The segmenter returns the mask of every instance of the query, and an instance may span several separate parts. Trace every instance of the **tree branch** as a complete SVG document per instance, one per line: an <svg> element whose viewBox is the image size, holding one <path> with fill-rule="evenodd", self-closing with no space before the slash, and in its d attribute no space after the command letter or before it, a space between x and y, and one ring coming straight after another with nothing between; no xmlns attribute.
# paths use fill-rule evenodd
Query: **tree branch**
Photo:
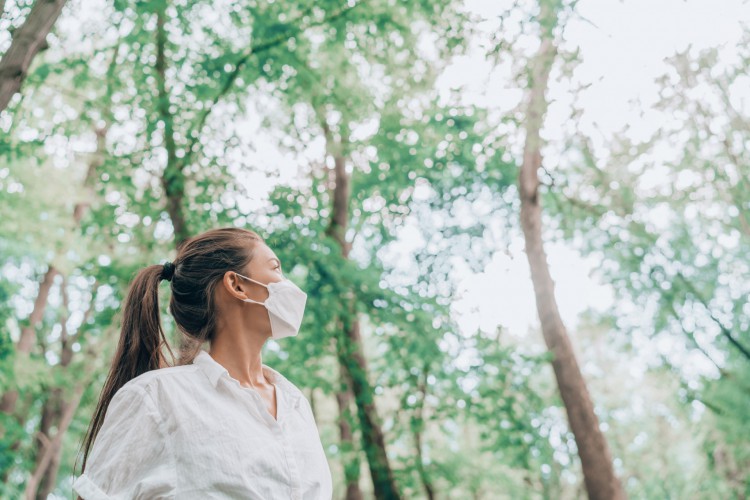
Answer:
<svg viewBox="0 0 750 500"><path fill-rule="evenodd" d="M200 135L209 115L221 98L227 94L239 76L241 71L252 56L271 49L285 42L292 34L303 32L315 26L324 24L346 15L355 8L365 2L361 1L352 6L346 7L329 16L317 21L312 22L304 27L297 26L296 22L303 18L312 7L288 24L284 33L272 39L251 47L247 53L240 57L231 73L218 92L201 114L190 133L191 139L186 149L183 164L189 163Z"/></svg>
<svg viewBox="0 0 750 500"><path fill-rule="evenodd" d="M701 304L706 310L709 316L720 329L722 334L738 351L742 353L744 357L750 360L750 350L734 337L730 329L723 324L720 319L716 317L709 307L707 299L701 295L689 281L678 271L676 275L688 290Z"/></svg>
<svg viewBox="0 0 750 500"><path fill-rule="evenodd" d="M65 4L65 0L37 0L34 4L25 21L12 35L12 43L0 60L0 111L4 110L8 105L11 99L20 89L22 82L26 78L30 66L37 53L44 48L47 36L60 14Z"/></svg>

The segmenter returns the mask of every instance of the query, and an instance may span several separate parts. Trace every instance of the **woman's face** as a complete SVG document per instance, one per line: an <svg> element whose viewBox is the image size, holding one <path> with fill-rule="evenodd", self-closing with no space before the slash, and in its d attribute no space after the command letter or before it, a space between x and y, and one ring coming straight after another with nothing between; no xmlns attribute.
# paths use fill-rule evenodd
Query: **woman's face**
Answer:
<svg viewBox="0 0 750 500"><path fill-rule="evenodd" d="M234 318L242 317L242 322L251 325L267 337L271 337L271 327L269 314L265 307L242 301L248 299L263 303L268 299L269 295L267 288L259 284L239 276L237 272L265 285L274 282L279 282L284 278L280 262L276 255L267 245L259 243L255 248L252 260L244 269L233 270L224 272L223 285L218 291L217 304L221 327L235 329Z"/></svg>
<svg viewBox="0 0 750 500"><path fill-rule="evenodd" d="M266 285L272 282L276 282L280 281L284 278L280 261L274 252L266 245L261 243L256 246L253 258L241 274ZM254 282L238 277L237 283L249 298L257 301L264 302L268 296L268 292L266 288Z"/></svg>

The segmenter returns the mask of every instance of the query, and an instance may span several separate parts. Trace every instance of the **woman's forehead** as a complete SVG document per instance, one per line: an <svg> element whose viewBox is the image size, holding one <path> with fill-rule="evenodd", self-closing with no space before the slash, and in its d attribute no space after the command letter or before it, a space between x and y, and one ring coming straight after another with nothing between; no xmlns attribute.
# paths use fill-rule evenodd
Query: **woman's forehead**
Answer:
<svg viewBox="0 0 750 500"><path fill-rule="evenodd" d="M261 264L266 264L269 260L274 259L280 261L274 252L267 245L263 244L264 245L259 245L258 250L257 256Z"/></svg>

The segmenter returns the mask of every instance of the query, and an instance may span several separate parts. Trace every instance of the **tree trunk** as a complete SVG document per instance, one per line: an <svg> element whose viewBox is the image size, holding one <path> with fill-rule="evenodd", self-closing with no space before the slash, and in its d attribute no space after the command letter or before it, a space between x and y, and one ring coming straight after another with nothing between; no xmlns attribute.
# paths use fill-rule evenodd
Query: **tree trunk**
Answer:
<svg viewBox="0 0 750 500"><path fill-rule="evenodd" d="M360 467L360 463L357 450L355 449L352 429L350 423L352 398L352 394L349 385L345 382L346 376L340 368L340 377L343 382L344 387L336 392L336 398L339 409L338 425L340 434L341 454L343 462L346 490L345 493L345 500L362 500L363 496L359 485Z"/></svg>
<svg viewBox="0 0 750 500"><path fill-rule="evenodd" d="M58 387L51 390L49 398L43 407L41 433L45 436L50 436L50 425L44 425L45 415L49 414L49 421L60 427L63 417L63 410L69 402L64 401L63 389ZM58 446L55 450L52 450L52 456L47 467L43 470L39 490L35 493L36 500L46 500L54 488L61 459L62 447ZM60 366L64 371L73 359L72 344L68 335L66 325L69 318L69 303L65 280L62 281L61 290L64 311L66 312L61 319L61 336L60 341L61 347ZM84 316L84 324L93 309L94 295ZM44 447L40 445L38 459L43 457ZM75 209L74 213L80 214L76 221L80 220L81 211ZM41 463L37 459L37 469L41 468ZM44 444L40 439L37 444Z"/></svg>
<svg viewBox="0 0 750 500"><path fill-rule="evenodd" d="M29 324L22 331L16 350L17 355L27 356L31 351L35 342L35 328L43 316L50 290L55 277L58 273L51 262L41 282L32 312L29 318ZM103 165L106 144L107 126L95 130L97 138L97 146L96 155L89 164L83 184L84 190L91 189L99 168ZM17 391L11 390L1 396L0 411L9 414L14 411L18 395ZM75 227L79 226L81 221L88 209L88 202L82 201L74 206L73 216ZM116 62L116 53L112 60L112 66Z"/></svg>
<svg viewBox="0 0 750 500"><path fill-rule="evenodd" d="M16 347L16 357L21 358L21 362L29 356L36 340L36 326L41 321L55 277L59 272L51 263L40 284L31 315L28 320L28 324L22 329L20 337ZM11 414L14 412L18 398L18 391L13 388L4 393L0 402L0 411L7 414Z"/></svg>
<svg viewBox="0 0 750 500"><path fill-rule="evenodd" d="M344 367L349 381L352 385L362 436L363 446L368 460L376 498L392 500L400 498L388 460L382 431L376 409L373 391L367 378L367 366L363 351L358 320L354 319L341 334L341 348L338 353L340 362Z"/></svg>
<svg viewBox="0 0 750 500"><path fill-rule="evenodd" d="M47 36L60 14L65 4L65 0L37 0L33 6L22 26L13 33L11 45L0 60L0 112L6 108L14 94L18 92L33 60L37 53L45 47Z"/></svg>
<svg viewBox="0 0 750 500"><path fill-rule="evenodd" d="M48 449L51 443L48 437L51 425L57 425L60 433L65 408L74 402L65 401L62 388L56 387L51 390L48 398L43 407L39 433L36 441L38 450L34 475L31 476L35 484L27 485L27 494L39 500L46 499L54 489L62 455L62 446L57 446L52 449ZM90 190L100 167L103 163L106 144L107 127L96 128L97 144L96 154L90 162L83 184L84 190ZM74 354L66 326L68 318L67 314L61 320L61 340L60 366L64 369L71 363ZM73 215L75 227L79 226L88 209L89 205L87 201L81 201L74 206ZM69 305L65 276L61 285L61 293L64 311L69 313ZM96 284L92 290L92 299L84 315L83 326L93 312L94 296L97 288Z"/></svg>
<svg viewBox="0 0 750 500"><path fill-rule="evenodd" d="M354 441L353 431L350 423L352 415L351 410L353 395L345 373L340 363L339 365L339 375L341 383L341 387L336 392L336 399L339 409L338 424L340 436L340 446L346 491L345 492L345 500L363 500L363 495L359 484L360 470L360 463L358 451L355 446ZM343 324L339 329L343 330Z"/></svg>
<svg viewBox="0 0 750 500"><path fill-rule="evenodd" d="M45 445L36 467L26 486L24 497L28 500L34 500L41 479L54 457L60 453L62 444L62 439L70 424L76 411L85 388L85 384L80 384L75 387L73 395L64 405L62 412L62 417L55 435L51 440L46 436L40 433L40 438L44 441Z"/></svg>
<svg viewBox="0 0 750 500"><path fill-rule="evenodd" d="M45 470L41 470L41 482L35 496L37 500L44 500L50 495L55 486L61 460L62 445L51 451L52 455ZM97 148L94 156L90 162L83 184L84 190L91 190L99 168L103 165L106 145L106 137L108 128L104 126L95 130L97 141ZM60 428L64 410L71 402L65 401L62 388L57 387L52 390L50 396L43 409L43 423L48 404L54 409L50 419ZM72 347L72 342L68 334L66 327L68 316L61 319L61 347L60 366L64 369L72 362L74 354ZM84 200L75 204L73 212L75 227L79 226L89 207L89 202ZM92 289L92 297L80 325L85 325L93 312L96 292L99 285L95 283ZM65 277L63 275L63 281L61 285L61 293L64 309L69 314L69 303ZM44 450L41 445L36 469L40 470L41 464L39 460L44 457ZM40 430L44 436L49 436L49 427L42 425ZM117 50L111 64L115 65ZM37 444L43 444L39 440Z"/></svg>
<svg viewBox="0 0 750 500"><path fill-rule="evenodd" d="M157 14L157 48L156 67L159 116L164 123L164 138L167 155L167 163L162 178L162 185L166 195L167 212L173 225L176 247L191 236L187 226L183 204L183 200L185 196L185 181L184 170L185 162L178 159L174 130L174 121L170 108L169 95L166 82L166 49L167 37L165 27L167 6L165 1Z"/></svg>
<svg viewBox="0 0 750 500"><path fill-rule="evenodd" d="M62 454L62 440L73 419L87 384L80 383L75 385L71 396L66 400L62 388L55 388L44 406L40 430L37 435L39 449L34 470L26 485L24 498L28 500L45 500L54 488ZM71 362L73 355L71 344L64 326L61 336L62 353L61 358L61 366L66 367ZM84 316L84 324L93 309L94 296ZM94 367L85 370L81 380L89 380ZM50 439L50 432L51 424L57 424L57 429L54 437ZM63 300L67 310L67 294L63 292ZM100 354L92 350L85 353L95 356ZM102 341L99 346L100 350L106 342ZM67 321L67 317L63 317L63 324Z"/></svg>
<svg viewBox="0 0 750 500"><path fill-rule="evenodd" d="M435 500L434 488L431 480L424 466L422 435L424 427L424 404L426 399L427 383L427 370L423 371L423 379L417 383L417 387L419 395L418 404L416 408L412 423L412 429L415 443L417 466L418 472L428 500Z"/></svg>
<svg viewBox="0 0 750 500"><path fill-rule="evenodd" d="M547 106L545 95L551 68L557 50L549 37L543 37L538 53L531 63L532 79L526 116L526 135L522 166L519 175L519 186L521 201L521 223L525 239L525 249L530 268L536 299L536 304L545 343L554 357L552 363L558 386L576 442L589 498L593 500L625 499L625 493L613 469L612 460L607 443L602 433L584 380L575 357L571 343L559 313L554 293L554 283L550 274L542 241L542 210L539 189L538 169L542 166L540 131Z"/></svg>
<svg viewBox="0 0 750 500"><path fill-rule="evenodd" d="M57 469L54 465L55 460L59 468L59 453L52 453L52 457L47 461L48 466L42 469L44 458L47 451L46 449L50 442L49 438L52 426L59 421L61 399L62 396L60 388L54 388L50 393L42 409L42 416L39 430L36 437L35 442L37 450L34 471L40 471L41 483L38 491L30 491L29 493L38 500L45 500L54 486L54 482L50 483L50 480L53 479L47 471L54 468L53 475L56 479Z"/></svg>
<svg viewBox="0 0 750 500"><path fill-rule="evenodd" d="M348 298L350 309L349 318L344 318L342 330L337 341L337 353L341 367L346 374L354 395L361 430L363 447L368 461L376 498L381 499L400 499L386 452L383 435L376 409L373 391L367 378L367 368L361 340L359 324L354 307L354 294L350 293ZM337 242L344 258L348 258L350 246L345 237L349 217L348 210L350 192L348 175L345 169L345 154L343 148L344 138L339 142L335 142L324 116L320 116L326 138L327 152L333 156L335 167L334 173L333 204L331 222L325 233Z"/></svg>

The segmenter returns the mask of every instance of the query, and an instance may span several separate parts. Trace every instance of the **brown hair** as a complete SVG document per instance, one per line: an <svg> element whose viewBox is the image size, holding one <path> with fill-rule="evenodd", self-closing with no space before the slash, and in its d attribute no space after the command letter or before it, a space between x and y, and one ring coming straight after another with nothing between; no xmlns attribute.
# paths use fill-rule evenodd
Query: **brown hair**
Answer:
<svg viewBox="0 0 750 500"><path fill-rule="evenodd" d="M177 255L171 265L152 265L140 270L132 282L123 308L120 338L110 369L83 443L84 452L81 473L84 471L89 452L101 426L111 399L125 383L146 372L169 366L164 357L161 346L166 346L174 362L174 354L170 348L161 325L158 298L158 286L162 279L170 279L171 297L168 309L182 335L178 365L190 364L205 341L212 341L215 335L216 320L214 298L214 292L228 270L243 270L252 259L256 245L265 242L255 231L237 228L221 228L208 231L185 241L177 247Z"/></svg>

